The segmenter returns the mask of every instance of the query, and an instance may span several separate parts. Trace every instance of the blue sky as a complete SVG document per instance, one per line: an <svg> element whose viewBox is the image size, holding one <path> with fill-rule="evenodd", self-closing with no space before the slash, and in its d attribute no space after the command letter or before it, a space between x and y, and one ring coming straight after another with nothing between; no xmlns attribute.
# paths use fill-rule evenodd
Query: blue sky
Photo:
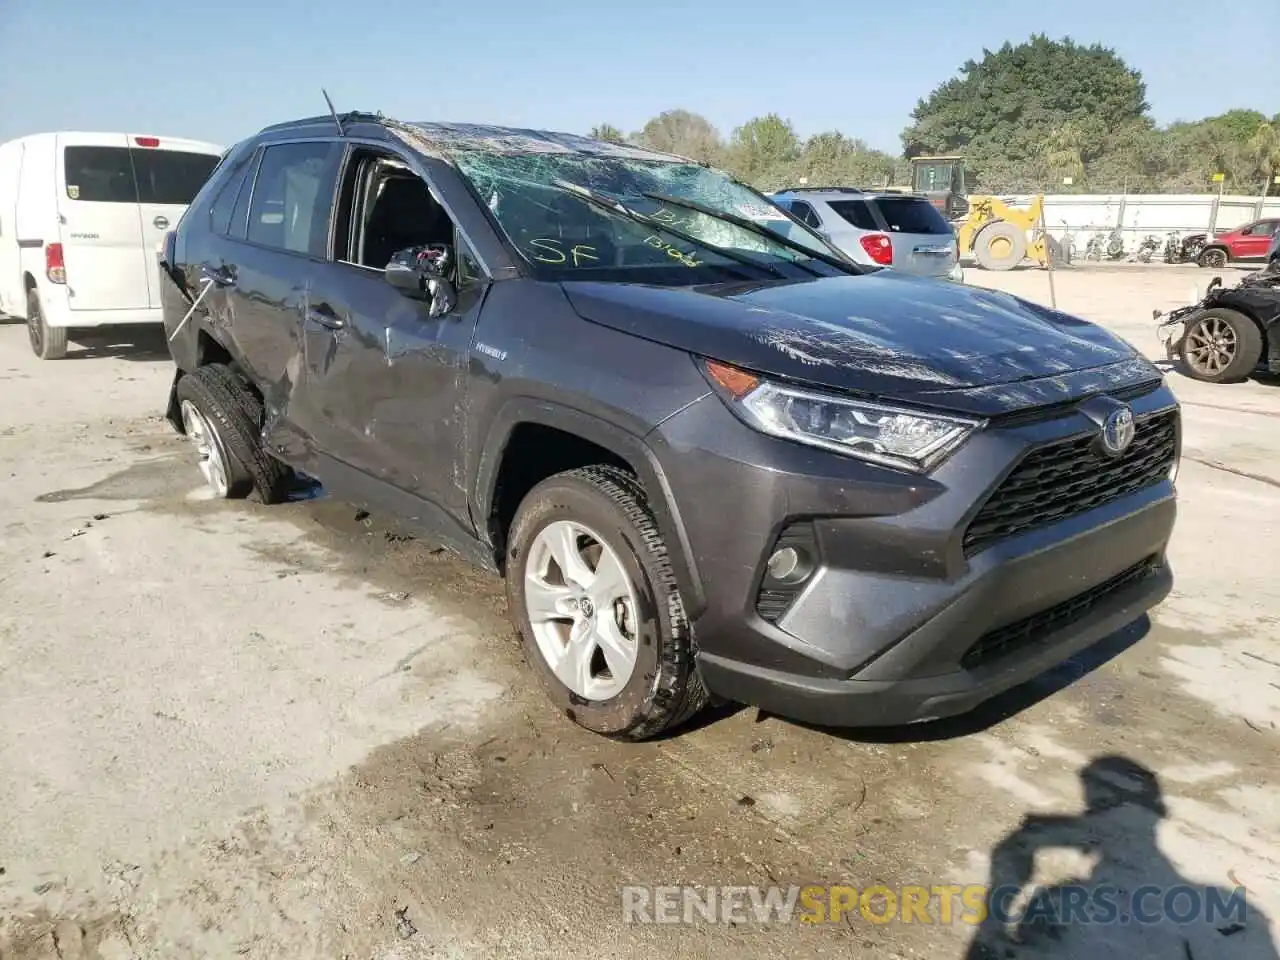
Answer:
<svg viewBox="0 0 1280 960"><path fill-rule="evenodd" d="M794 4L748 0L588 0L353 3L349 0L228 0L212 4L151 0L0 0L0 139L50 129L118 130L194 137L229 144L268 123L323 111L322 84L342 109L372 109L405 119L472 120L584 132L603 120L631 131L665 108L684 107L705 114L724 134L753 115L774 111L792 119L802 136L833 128L895 152L913 104L972 56L1035 32L1110 45L1144 75L1156 120L1194 119L1238 106L1280 113L1280 81L1275 72L1232 66L1233 52L1256 67L1272 55L1277 0L1233 0L1205 6L1202 0L1075 0L1062 4L1020 0L909 0L897 4L831 0ZM1251 86L1204 81L1216 65L1230 78L1249 78Z"/></svg>

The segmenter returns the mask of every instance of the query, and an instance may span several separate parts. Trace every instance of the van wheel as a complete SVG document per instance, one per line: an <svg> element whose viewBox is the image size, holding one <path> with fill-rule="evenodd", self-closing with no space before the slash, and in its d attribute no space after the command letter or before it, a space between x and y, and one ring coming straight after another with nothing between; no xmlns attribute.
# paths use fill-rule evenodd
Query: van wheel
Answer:
<svg viewBox="0 0 1280 960"><path fill-rule="evenodd" d="M687 720L708 702L708 694L695 667L693 641L665 545L655 523L642 487L633 477L613 467L593 466L557 474L536 485L520 504L508 538L506 579L509 608L521 635L527 659L539 674L553 703L571 719L589 730L620 739L643 741Z"/></svg>
<svg viewBox="0 0 1280 960"><path fill-rule="evenodd" d="M260 442L261 405L231 369L221 364L208 364L179 379L176 391L184 433L196 448L201 471L214 495L223 499L241 499L256 490L263 503L276 503L285 499L292 484L292 475L289 468L269 455Z"/></svg>
<svg viewBox="0 0 1280 960"><path fill-rule="evenodd" d="M68 330L64 327L50 327L43 316L37 291L33 288L27 291L27 325L30 345L36 356L43 360L63 359L67 352Z"/></svg>

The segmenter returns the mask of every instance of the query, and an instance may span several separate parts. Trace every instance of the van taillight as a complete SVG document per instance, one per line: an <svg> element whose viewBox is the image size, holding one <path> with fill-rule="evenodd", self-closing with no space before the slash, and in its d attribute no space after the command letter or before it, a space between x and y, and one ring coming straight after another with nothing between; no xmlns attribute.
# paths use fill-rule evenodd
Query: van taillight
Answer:
<svg viewBox="0 0 1280 960"><path fill-rule="evenodd" d="M160 141L158 137L142 136L134 137L134 142L138 147L154 148L159 147Z"/></svg>
<svg viewBox="0 0 1280 960"><path fill-rule="evenodd" d="M66 284L66 275L62 243L50 243L45 246L46 276L51 283Z"/></svg>
<svg viewBox="0 0 1280 960"><path fill-rule="evenodd" d="M859 238L860 243L864 250L875 263L882 266L888 266L892 264L893 256L892 241L887 235L879 233L865 234Z"/></svg>

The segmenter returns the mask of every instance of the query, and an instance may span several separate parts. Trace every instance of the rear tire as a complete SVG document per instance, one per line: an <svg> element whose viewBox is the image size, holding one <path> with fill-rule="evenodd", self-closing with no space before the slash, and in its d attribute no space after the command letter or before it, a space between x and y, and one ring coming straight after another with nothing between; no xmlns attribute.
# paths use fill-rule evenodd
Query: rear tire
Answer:
<svg viewBox="0 0 1280 960"><path fill-rule="evenodd" d="M261 501L266 504L281 502L286 498L293 482L292 471L284 464L269 455L261 444L262 407L256 396L230 368L222 364L207 364L180 379L175 390L181 408L190 403L200 415L212 435L210 439L224 458L226 480L223 487L211 480L210 484L216 495L230 499L243 498L256 490Z"/></svg>
<svg viewBox="0 0 1280 960"><path fill-rule="evenodd" d="M1263 343L1261 331L1248 316L1233 310L1222 308L1212 308L1201 312L1189 325L1179 347L1183 362L1193 379L1214 383L1230 383L1247 379L1256 368L1262 356Z"/></svg>
<svg viewBox="0 0 1280 960"><path fill-rule="evenodd" d="M557 474L536 485L522 501L511 527L506 558L506 579L509 610L522 639L526 655L555 706L578 724L601 735L635 741L650 738L686 721L708 703L708 695L695 666L693 640L667 552L640 484L630 475L614 467L593 466ZM595 687L611 694L594 700L568 686L548 657L568 657L584 635L582 662L588 663L584 681L574 685L586 690ZM603 575L606 556L620 567L624 582L616 600L604 610L594 586ZM554 548L548 561L549 542L557 531L569 533L569 547L587 564L575 574L562 572ZM631 660L629 677L614 677L614 661L605 645L592 646L591 636L606 634L622 639L612 649L625 648L618 658ZM550 615L539 602L560 594ZM593 539L601 549L592 570ZM593 603L584 615L581 594Z"/></svg>
<svg viewBox="0 0 1280 960"><path fill-rule="evenodd" d="M1027 243L1025 232L1007 221L996 221L983 227L979 232L973 243L974 255L982 269L994 271L1006 271L1012 269L1020 263L1026 255Z"/></svg>
<svg viewBox="0 0 1280 960"><path fill-rule="evenodd" d="M68 343L68 330L64 327L50 327L44 318L37 290L33 288L27 291L27 323L30 345L36 356L43 360L63 359L66 355Z"/></svg>

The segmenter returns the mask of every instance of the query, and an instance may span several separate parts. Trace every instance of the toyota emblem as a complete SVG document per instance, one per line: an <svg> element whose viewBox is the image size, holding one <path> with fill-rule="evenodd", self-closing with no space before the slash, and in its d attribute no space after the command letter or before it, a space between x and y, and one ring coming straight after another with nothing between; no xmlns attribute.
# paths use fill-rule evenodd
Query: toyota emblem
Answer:
<svg viewBox="0 0 1280 960"><path fill-rule="evenodd" d="M1130 446L1135 434L1135 428L1133 414L1129 407L1125 406L1111 412L1106 418L1102 425L1101 434L1101 443L1105 452L1114 456L1121 454Z"/></svg>

